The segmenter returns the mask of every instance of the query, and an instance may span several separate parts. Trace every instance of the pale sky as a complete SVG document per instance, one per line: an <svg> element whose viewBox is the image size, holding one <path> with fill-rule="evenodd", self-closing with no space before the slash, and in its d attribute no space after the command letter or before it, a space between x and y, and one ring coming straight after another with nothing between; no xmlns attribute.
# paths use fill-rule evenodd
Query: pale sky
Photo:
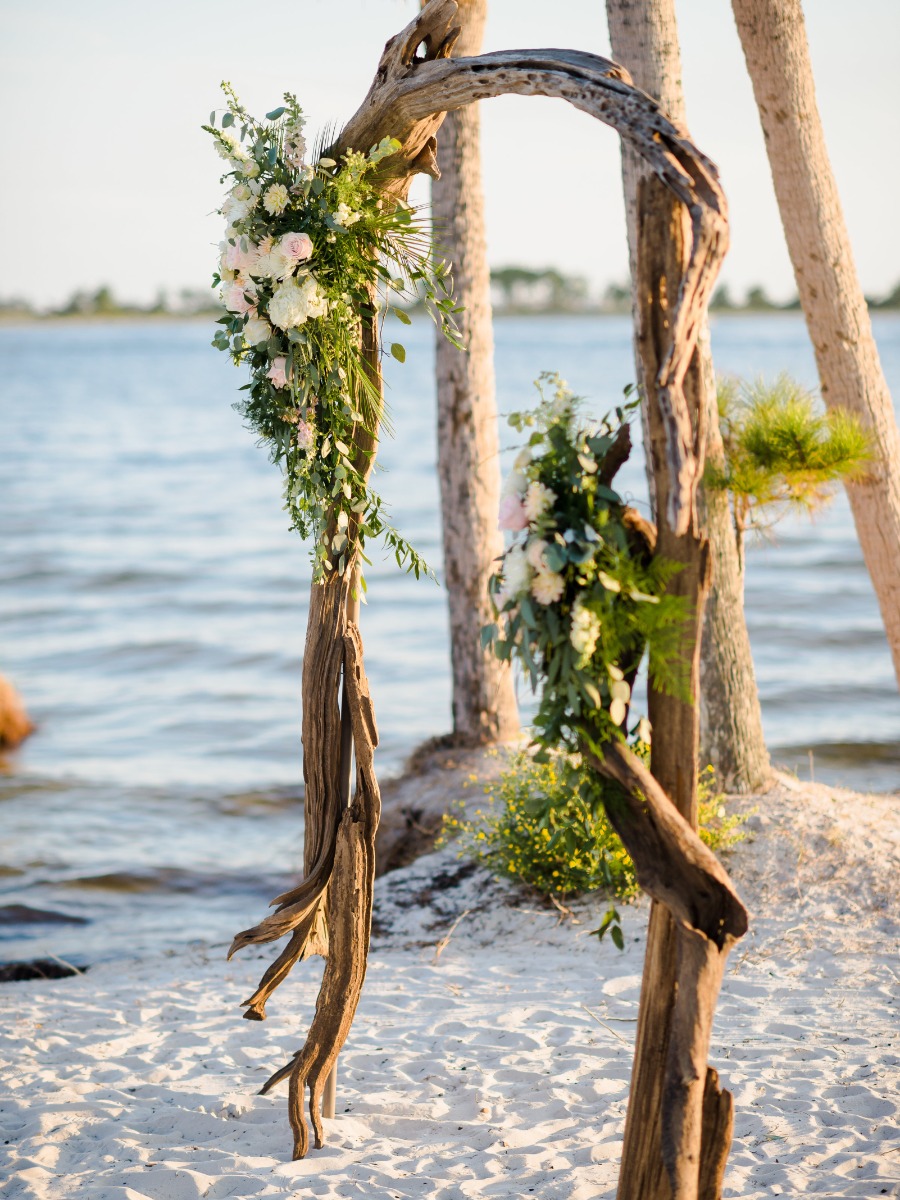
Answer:
<svg viewBox="0 0 900 1200"><path fill-rule="evenodd" d="M219 0L154 0L150 5L108 0L0 0L0 154L6 182L0 192L0 222L5 231L0 297L23 296L41 304L58 303L74 290L109 283L122 298L148 301L162 288L203 287L209 282L222 222L212 212L220 201L219 160L199 126L220 103L219 80L230 79L251 111L262 115L293 90L309 116L311 130L340 123L356 109L371 81L382 45L413 16L419 0L269 0L264 4ZM617 136L561 101L510 97L483 103L485 178L491 263L553 266L589 277L594 287L627 277L627 264ZM885 293L900 279L897 197L900 193L900 84L895 59L900 39L900 1L891 0L805 0L821 112L863 286L871 294ZM696 142L720 167L732 214L732 247L721 278L737 293L758 282L779 298L794 290L752 94L727 0L678 0L689 127ZM485 50L558 45L610 54L603 0L491 0Z"/></svg>

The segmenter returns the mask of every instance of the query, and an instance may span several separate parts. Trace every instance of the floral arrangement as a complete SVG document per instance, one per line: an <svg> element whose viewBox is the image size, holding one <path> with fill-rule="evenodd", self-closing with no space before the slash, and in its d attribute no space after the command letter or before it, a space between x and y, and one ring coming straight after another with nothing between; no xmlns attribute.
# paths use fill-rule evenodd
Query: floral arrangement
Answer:
<svg viewBox="0 0 900 1200"><path fill-rule="evenodd" d="M647 647L655 687L684 695L688 686L676 643L686 612L681 598L666 594L666 585L678 567L653 555L620 495L611 487L610 452L622 443L621 430L639 404L626 388L626 403L594 426L579 419L580 401L557 376L544 374L537 384L541 399L535 411L510 414L511 427L530 434L505 483L500 506L500 527L514 536L489 584L499 623L486 627L483 636L502 661L516 655L534 686L543 685L535 723L536 741L547 749L562 747L575 754L586 739L597 747L607 739L628 737L627 723L634 679ZM649 726L643 717L629 735L643 743L649 742Z"/></svg>
<svg viewBox="0 0 900 1200"><path fill-rule="evenodd" d="M217 124L215 111L206 126L228 168L222 178L229 190L221 210L227 224L214 280L226 310L212 344L251 370L240 410L285 473L285 506L294 529L313 540L314 579L321 581L329 570L345 571L352 550L370 537L382 536L399 563L419 575L428 566L387 521L383 501L367 482L369 458L356 443L361 429L374 437L383 417L380 391L363 356L362 322L392 310L403 324L411 318L392 301L401 296L425 300L451 341L457 339L447 267L430 263L431 241L404 201L383 201L372 179L379 162L399 150L399 143L387 138L364 154L351 150L338 162L319 151L308 158L304 113L291 93L261 123L247 112L228 83L221 84L229 104ZM393 342L390 354L405 362L404 346Z"/></svg>

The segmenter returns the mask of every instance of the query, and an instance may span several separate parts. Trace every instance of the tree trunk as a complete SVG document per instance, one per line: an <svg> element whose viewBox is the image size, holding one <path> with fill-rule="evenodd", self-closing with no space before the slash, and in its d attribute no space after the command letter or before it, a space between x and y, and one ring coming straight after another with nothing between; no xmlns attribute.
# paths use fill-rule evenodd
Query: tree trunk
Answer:
<svg viewBox="0 0 900 1200"><path fill-rule="evenodd" d="M842 408L857 415L871 435L875 454L866 478L845 483L864 557L879 603L897 675L900 682L900 437L889 391L882 371L865 299L858 279L834 176L830 165L817 105L802 8L799 0L731 0L758 108L780 213L803 310L815 352L823 400L829 408Z"/></svg>
<svg viewBox="0 0 900 1200"><path fill-rule="evenodd" d="M743 581L727 493L706 490L701 483L698 493L700 518L710 543L712 562L712 585L703 626L701 661L701 757L714 765L721 786L730 791L752 791L766 781L771 769L762 731L761 714L743 606ZM613 57L629 69L636 84L655 98L675 123L686 123L674 0L607 0L606 6ZM713 465L721 464L723 452L718 426L715 374L709 340L708 325L705 320L697 343L696 366L701 402L706 406L708 435L707 456ZM622 143L622 165L632 280L637 278L637 192L639 179L647 175L646 167L630 147ZM642 406L645 442L649 446L648 401ZM646 398L640 354L636 350L637 372ZM653 475L648 454L648 478L655 501Z"/></svg>
<svg viewBox="0 0 900 1200"><path fill-rule="evenodd" d="M466 351L462 354L437 330L436 339L438 461L441 501L445 580L448 596L453 685L452 701L454 741L464 744L488 743L515 737L519 724L511 669L481 644L481 628L493 620L487 584L504 544L497 522L500 487L498 419L495 396L492 323L480 155L480 113L478 103L446 115L436 153L440 176L431 184L436 252L451 263L456 303L463 308L458 319ZM474 55L480 53L488 0L459 0L461 33L453 54Z"/></svg>

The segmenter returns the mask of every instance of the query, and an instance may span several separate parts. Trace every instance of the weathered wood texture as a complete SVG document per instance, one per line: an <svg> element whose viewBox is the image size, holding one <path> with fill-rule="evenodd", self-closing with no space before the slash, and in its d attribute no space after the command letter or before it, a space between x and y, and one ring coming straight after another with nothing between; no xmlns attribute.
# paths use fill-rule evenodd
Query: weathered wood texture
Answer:
<svg viewBox="0 0 900 1200"><path fill-rule="evenodd" d="M386 198L405 196L414 172L436 173L435 134L445 114L487 97L509 93L558 96L616 129L650 165L677 209L682 251L677 287L672 273L665 299L665 319L654 328L655 368L648 370L665 436L658 444L665 463L665 510L671 530L682 535L692 529L694 493L702 466L702 439L698 441L683 388L710 293L727 244L727 211L715 168L651 98L632 85L624 69L597 56L562 50L519 51L448 60L458 36L455 0L430 0L417 19L388 43L366 100L330 149L334 158L350 147L365 151L388 135L401 141L401 151L384 161L380 181ZM267 1088L289 1075L295 1158L307 1153L308 1135L302 1111L304 1092L308 1088L317 1144L322 1136L318 1107L324 1085L353 1017L365 969L370 919L374 832L378 817L377 792L365 738L374 746L374 723L359 715L371 707L360 699L352 723L358 764L357 797L349 813L342 813L340 781L340 717L337 701L341 672L355 671L361 649L347 627L347 598L355 562L349 563L346 576L313 586L304 670L303 740L307 819L304 882L276 900L276 913L238 936L232 949L290 934L290 942L247 1004L249 1018L264 1019L266 998L299 958L314 951L328 954L314 1023L303 1049L268 1081ZM363 321L363 347L374 383L381 388L377 331L372 321ZM370 470L375 437L358 428L354 448L361 471ZM680 1127L671 1133L677 1147L692 1143ZM690 1117L691 1106L679 1100L678 1111Z"/></svg>
<svg viewBox="0 0 900 1200"><path fill-rule="evenodd" d="M762 729L761 712L743 606L743 578L727 493L720 490L708 491L701 480L697 493L701 524L710 544L712 583L705 612L701 653L701 757L714 765L720 785L728 791L751 791L761 786L771 772ZM656 99L671 118L683 123L686 119L681 74L681 60L674 0L605 0L613 57L627 68L636 84ZM724 456L718 421L715 374L709 338L708 322L704 319L700 330L694 362L707 411L707 458L714 466L721 466ZM631 277L637 279L637 196L639 180L648 178L647 168L629 145L622 143L622 163ZM648 403L641 407L645 438L649 442ZM637 376L644 395L642 360L636 346ZM648 481L655 499L654 472L648 457ZM636 329L638 324L637 289L633 289Z"/></svg>
<svg viewBox="0 0 900 1200"><path fill-rule="evenodd" d="M475 745L508 740L518 735L519 723L511 667L482 646L480 630L494 619L487 585L504 545L497 521L500 489L499 436L495 388L493 336L481 166L479 105L473 104L447 115L441 127L436 156L440 175L432 184L433 233L437 254L450 262L464 353L436 331L437 433L445 580L450 623L453 731L455 744ZM459 0L460 35L453 50L457 56L478 54L482 41L488 0Z"/></svg>
<svg viewBox="0 0 900 1200"><path fill-rule="evenodd" d="M731 0L756 99L780 213L802 307L815 353L823 401L830 408L843 408L858 416L872 437L876 453L865 478L845 483L863 553L879 603L897 676L900 682L900 435L859 280L818 108L801 0Z"/></svg>
<svg viewBox="0 0 900 1200"><path fill-rule="evenodd" d="M689 892L697 837L697 758L699 727L697 704L650 689L649 712L653 731L652 784L633 770L632 788L647 796L647 787L658 789L657 800L670 799L681 823L669 828L669 860L662 849L627 845L638 866L639 880L653 895L618 1200L696 1200L702 1175L706 1187L722 1174L717 1167L727 1158L729 1125L723 1116L731 1100L707 1085L706 1055L713 1012L728 948L746 927L746 914L717 863L720 883L732 898L724 941L711 936L709 921L685 916L652 878L645 884L648 866L639 864L638 855L650 856L650 865L665 862L668 876ZM687 255L684 213L653 179L640 181L637 291L639 311L638 346L646 378L653 378L665 341L668 308ZM678 534L663 515L659 522L656 550L661 557L682 564L669 589L687 599L693 611L681 634L680 657L688 667L691 696L699 691L699 651L703 606L709 587L709 550L693 506L688 529ZM666 429L653 400L648 405L648 452L662 515L666 513L669 479L664 449ZM695 356L685 378L685 392L693 423L694 451L702 467L707 433L705 396L701 365ZM693 875L698 896L709 888ZM615 778L627 786L621 768Z"/></svg>

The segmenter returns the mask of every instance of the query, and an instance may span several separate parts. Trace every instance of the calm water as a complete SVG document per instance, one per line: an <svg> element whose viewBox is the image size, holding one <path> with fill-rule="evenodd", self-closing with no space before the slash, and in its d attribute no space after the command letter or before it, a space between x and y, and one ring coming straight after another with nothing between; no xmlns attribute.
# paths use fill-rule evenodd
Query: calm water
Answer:
<svg viewBox="0 0 900 1200"><path fill-rule="evenodd" d="M230 407L244 378L209 346L210 329L201 323L0 327L0 501L4 551L0 565L0 670L16 682L41 729L0 771L0 902L56 909L89 919L90 924L0 931L0 959L51 954L90 957L194 938L222 941L258 917L301 855L299 693L309 574L305 547L285 528L278 476ZM816 778L887 790L900 788L900 703L876 605L843 496L811 523L780 525L777 544L752 547L748 556L747 609L768 738L775 757L808 777L811 751ZM406 578L376 559L362 624L382 737L380 772L395 772L417 742L450 727L445 598L436 585ZM558 370L600 410L612 406L633 374L627 319L506 319L497 324L497 369L502 409L527 406L539 370ZM393 503L395 520L430 561L439 566L431 331L424 317L404 332L408 364L388 363L389 400L397 436L382 447L380 488ZM814 363L800 318L780 316L720 319L712 331L718 370L752 376L786 370L814 384ZM881 317L875 326L889 382L900 397L900 319ZM639 502L644 498L643 468L638 456L621 479Z"/></svg>

